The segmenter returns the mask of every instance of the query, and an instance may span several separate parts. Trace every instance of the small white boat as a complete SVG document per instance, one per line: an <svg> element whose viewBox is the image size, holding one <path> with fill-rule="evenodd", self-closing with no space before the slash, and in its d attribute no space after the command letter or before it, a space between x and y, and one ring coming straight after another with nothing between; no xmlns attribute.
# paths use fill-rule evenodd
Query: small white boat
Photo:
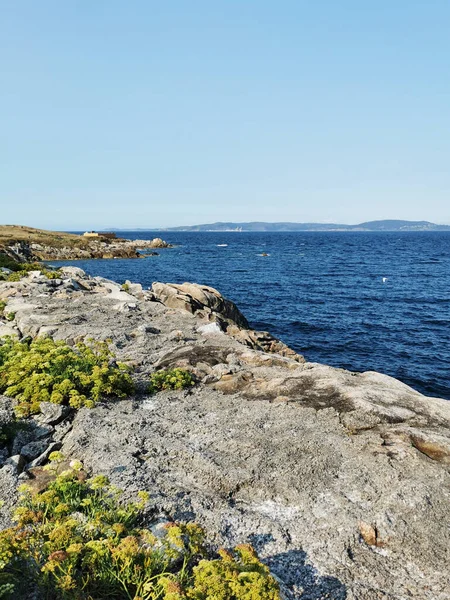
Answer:
<svg viewBox="0 0 450 600"><path fill-rule="evenodd" d="M217 247L226 247L229 245L227 244L217 244Z"/></svg>

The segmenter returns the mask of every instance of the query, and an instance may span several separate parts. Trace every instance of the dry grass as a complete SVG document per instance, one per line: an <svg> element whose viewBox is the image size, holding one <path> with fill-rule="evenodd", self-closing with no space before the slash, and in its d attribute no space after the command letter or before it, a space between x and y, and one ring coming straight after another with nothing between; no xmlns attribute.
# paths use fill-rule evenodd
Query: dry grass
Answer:
<svg viewBox="0 0 450 600"><path fill-rule="evenodd" d="M0 245L9 245L15 242L23 241L48 245L55 247L71 246L84 247L88 245L89 241L82 236L78 235L61 232L56 232L38 229L25 226L15 225L0 225Z"/></svg>
<svg viewBox="0 0 450 600"><path fill-rule="evenodd" d="M62 232L51 231L19 225L0 225L0 247L5 246L9 246L17 242L25 241L31 243L36 243L55 248L69 247L88 248L90 244L101 241L108 243L115 242L113 243L124 241L120 238L110 240L101 237L97 238L86 238L81 235Z"/></svg>

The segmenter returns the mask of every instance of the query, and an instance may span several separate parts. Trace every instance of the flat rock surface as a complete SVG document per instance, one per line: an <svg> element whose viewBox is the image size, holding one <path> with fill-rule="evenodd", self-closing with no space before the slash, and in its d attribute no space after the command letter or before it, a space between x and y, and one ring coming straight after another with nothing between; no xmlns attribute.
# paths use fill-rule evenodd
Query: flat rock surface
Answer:
<svg viewBox="0 0 450 600"><path fill-rule="evenodd" d="M79 411L67 426L62 423L57 438L66 456L81 459L93 473L105 473L131 497L141 488L150 492L155 512L203 523L212 545L229 545L250 541L280 580L286 598L375 600L385 599L449 600L450 544L450 402L424 396L390 377L371 372L359 374L303 361L300 356L261 351L257 336L242 327L243 321L230 325L231 312L223 318L214 312L223 305L216 295L209 309L190 304L190 297L203 302L205 286L182 288L184 307L160 286L149 292L132 286L125 292L115 283L85 276L80 270L66 268L58 284L31 277L16 283L0 283L0 298L7 300L7 310L16 314L12 326L22 335L48 335L74 343L85 338L110 339L117 356L134 367L138 393L133 399L110 402ZM162 392L149 397L144 388L153 370L177 366L191 369L199 383L188 391ZM14 497L15 477L8 464L0 468L0 496ZM265 347L277 349L272 342Z"/></svg>

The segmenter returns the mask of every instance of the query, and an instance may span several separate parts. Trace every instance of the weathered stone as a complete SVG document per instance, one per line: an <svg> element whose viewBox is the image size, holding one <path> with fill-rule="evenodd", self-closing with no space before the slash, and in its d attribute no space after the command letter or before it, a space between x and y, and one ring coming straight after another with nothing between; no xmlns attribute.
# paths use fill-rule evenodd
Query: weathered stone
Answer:
<svg viewBox="0 0 450 600"><path fill-rule="evenodd" d="M206 308L212 313L220 318L236 324L241 327L248 328L248 322L233 302L224 298L218 291L211 287L192 283L176 284L153 283L152 290L156 297L165 305L171 308L180 308L188 311L193 314L199 311L205 311Z"/></svg>
<svg viewBox="0 0 450 600"><path fill-rule="evenodd" d="M273 337L270 333L238 328L239 327L232 326L227 329L227 333L243 344L260 351L279 354L292 359L298 362L305 362L303 357L290 348L285 344L279 340Z"/></svg>
<svg viewBox="0 0 450 600"><path fill-rule="evenodd" d="M61 446L61 442L52 442L46 449L45 451L40 454L37 458L30 462L30 468L40 466L46 463L50 454L54 451L60 450Z"/></svg>
<svg viewBox="0 0 450 600"><path fill-rule="evenodd" d="M127 288L127 293L140 299L142 299L144 296L143 292L143 288L141 284L133 283L129 282L131 281L126 280L125 285Z"/></svg>
<svg viewBox="0 0 450 600"><path fill-rule="evenodd" d="M222 329L218 323L214 322L213 323L209 323L205 325L198 327L198 332L205 336L218 335L223 335L224 333Z"/></svg>
<svg viewBox="0 0 450 600"><path fill-rule="evenodd" d="M168 248L172 246L160 238L154 238L150 243L148 247L153 248Z"/></svg>
<svg viewBox="0 0 450 600"><path fill-rule="evenodd" d="M13 402L12 399L5 396L0 395L0 427L8 424L14 420Z"/></svg>
<svg viewBox="0 0 450 600"><path fill-rule="evenodd" d="M137 304L134 302L120 302L114 306L114 310L115 310L122 313L128 313L132 311L136 311L138 308Z"/></svg>
<svg viewBox="0 0 450 600"><path fill-rule="evenodd" d="M2 466L7 458L9 457L9 453L7 448L3 446L2 447L2 443L0 440L0 466Z"/></svg>
<svg viewBox="0 0 450 600"><path fill-rule="evenodd" d="M40 423L46 423L44 424L54 425L58 423L66 417L71 412L69 407L48 402L40 402L40 413L37 419Z"/></svg>
<svg viewBox="0 0 450 600"><path fill-rule="evenodd" d="M4 465L12 467L14 473L17 475L21 473L25 465L26 461L24 457L20 454L16 455L14 455L10 457L5 461Z"/></svg>
<svg viewBox="0 0 450 600"><path fill-rule="evenodd" d="M58 326L54 325L45 325L41 327L40 327L38 332L38 336L42 338L47 337L52 337L52 338L57 335L59 328Z"/></svg>
<svg viewBox="0 0 450 600"><path fill-rule="evenodd" d="M72 266L63 266L59 268L60 272L71 277L83 277L85 276L85 272L80 268Z"/></svg>
<svg viewBox="0 0 450 600"><path fill-rule="evenodd" d="M20 337L20 332L16 327L12 325L8 325L0 322L0 338L6 336L10 336L19 339Z"/></svg>
<svg viewBox="0 0 450 600"><path fill-rule="evenodd" d="M154 327L150 325L147 325L143 324L145 325L140 325L135 329L132 331L130 335L134 336L132 337L137 337L144 336L147 334L153 335L157 335L161 333L160 329Z"/></svg>
<svg viewBox="0 0 450 600"><path fill-rule="evenodd" d="M422 453L431 459L450 466L450 437L445 437L434 432L420 431L412 431L410 437L413 446Z"/></svg>
<svg viewBox="0 0 450 600"><path fill-rule="evenodd" d="M20 453L28 463L44 453L49 445L48 440L41 440L37 441L31 442L22 447Z"/></svg>
<svg viewBox="0 0 450 600"><path fill-rule="evenodd" d="M15 422L15 428L18 430L12 442L11 453L16 454L22 453L22 448L29 444L49 437L53 432L53 427L46 424L40 424L34 420L29 420L25 421L19 420Z"/></svg>
<svg viewBox="0 0 450 600"><path fill-rule="evenodd" d="M18 494L17 490L18 482L18 475L14 465L8 464L10 465L5 465L0 468L0 496L1 500L0 505L0 530L13 526L11 515L12 517L12 510L16 503Z"/></svg>

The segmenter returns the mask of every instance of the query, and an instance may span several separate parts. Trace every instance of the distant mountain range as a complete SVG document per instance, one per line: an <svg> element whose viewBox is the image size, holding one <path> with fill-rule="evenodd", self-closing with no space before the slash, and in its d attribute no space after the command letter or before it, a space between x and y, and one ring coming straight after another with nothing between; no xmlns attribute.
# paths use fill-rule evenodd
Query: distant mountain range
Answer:
<svg viewBox="0 0 450 600"><path fill-rule="evenodd" d="M205 224L189 226L183 226L167 228L160 228L156 231L216 232L233 231L287 232L292 231L445 231L450 231L450 225L439 225L426 221L388 220L380 220L366 222L355 225L322 223L266 222L218 222L210 224Z"/></svg>

